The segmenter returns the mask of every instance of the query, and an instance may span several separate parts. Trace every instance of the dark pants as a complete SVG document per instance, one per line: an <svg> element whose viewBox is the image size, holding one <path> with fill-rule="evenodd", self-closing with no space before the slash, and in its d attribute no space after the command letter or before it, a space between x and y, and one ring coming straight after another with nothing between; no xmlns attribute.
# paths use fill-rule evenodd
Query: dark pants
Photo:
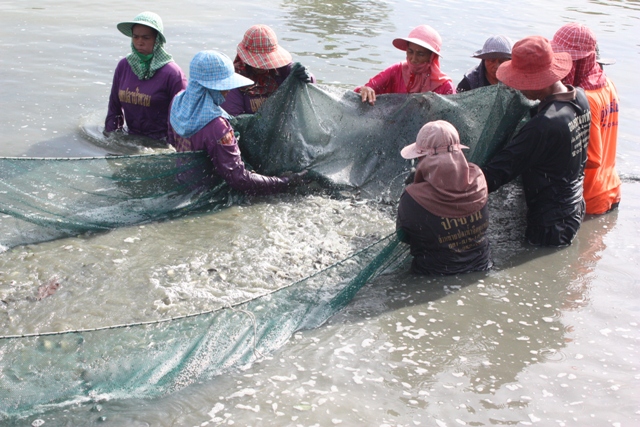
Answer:
<svg viewBox="0 0 640 427"><path fill-rule="evenodd" d="M528 224L526 229L525 236L529 244L537 246L549 246L562 247L569 246L577 233L585 214L585 202L583 200L574 214L561 220L556 222L550 226L545 226L534 224Z"/></svg>

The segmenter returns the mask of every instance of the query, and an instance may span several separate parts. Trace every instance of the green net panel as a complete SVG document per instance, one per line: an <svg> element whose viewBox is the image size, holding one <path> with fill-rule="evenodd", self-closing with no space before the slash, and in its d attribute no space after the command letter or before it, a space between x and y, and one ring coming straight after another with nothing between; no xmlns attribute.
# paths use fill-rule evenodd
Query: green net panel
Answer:
<svg viewBox="0 0 640 427"><path fill-rule="evenodd" d="M392 234L321 272L269 294L234 306L177 318L134 325L33 336L4 337L0 341L0 420L28 415L67 404L93 400L158 396L184 387L198 380L209 378L232 368L241 367L278 348L297 330L316 327L347 304L355 293L369 280L387 268L402 261L408 249Z"/></svg>
<svg viewBox="0 0 640 427"><path fill-rule="evenodd" d="M417 133L426 122L437 120L448 120L458 129L462 143L471 148L464 153L469 161L482 165L507 143L532 106L521 94L501 84L449 96L441 96L431 92L411 95L394 94L379 96L374 107L361 102L360 95L354 92L301 83L289 78L255 115L241 117L236 127L241 136L240 144L244 157L263 174L276 174L284 170L307 169L331 183L358 188L365 197L395 200L400 196L410 163L399 155L401 148L415 141Z"/></svg>
<svg viewBox="0 0 640 427"><path fill-rule="evenodd" d="M347 304L362 286L385 269L406 260L408 249L390 229L388 236L319 273L268 294L237 305L181 317L132 325L111 325L105 312L105 328L50 333L42 331L30 336L0 336L0 420L25 416L52 408L102 398L156 397L233 368L241 367L278 348L297 330L316 327ZM399 149L414 141L419 128L429 120L446 119L458 128L469 159L481 165L512 136L531 106L522 96L500 85L445 97L433 94L379 96L375 106L362 104L357 94L288 79L254 116L239 117L234 123L241 136L241 148L249 163L259 172L276 175L308 168L316 179L332 187L356 189L366 198L397 200L410 164L399 156ZM203 152L73 159L0 158L0 242L5 248L88 232L100 232L122 226L160 220L205 209L215 210L240 202L243 196L234 192L212 170L211 163Z"/></svg>
<svg viewBox="0 0 640 427"><path fill-rule="evenodd" d="M357 93L316 85L306 85L294 79L288 79L256 115L240 117L235 123L244 157L258 172L274 175L308 168L317 180L334 185L358 189L364 197L395 201L399 196L410 164L399 155L400 148L415 141L418 130L428 121L442 119L450 121L459 131L462 143L470 147L466 154L469 160L481 165L508 141L531 106L520 94L502 85L497 85L451 96L441 96L431 93L412 95L380 95L374 107L362 103ZM233 203L243 196L233 192L214 172L204 152L66 159L44 158L0 158L0 213L0 243L4 248L87 232L108 230L116 227L163 219L205 208L220 208Z"/></svg>
<svg viewBox="0 0 640 427"><path fill-rule="evenodd" d="M89 232L98 232L129 225L168 218L206 208L211 209L224 207L240 200L243 196L232 191L223 179L213 173L211 163L204 152L127 156L113 156L101 158L0 158L0 212L5 215L0 216L0 244L6 248Z"/></svg>

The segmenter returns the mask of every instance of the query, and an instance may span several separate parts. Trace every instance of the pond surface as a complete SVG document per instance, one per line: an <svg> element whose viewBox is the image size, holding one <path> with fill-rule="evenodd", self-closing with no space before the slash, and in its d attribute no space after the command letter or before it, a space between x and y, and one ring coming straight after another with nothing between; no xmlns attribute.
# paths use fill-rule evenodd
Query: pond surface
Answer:
<svg viewBox="0 0 640 427"><path fill-rule="evenodd" d="M503 0L430 2L405 0L211 1L176 2L161 0L151 3L31 0L0 3L2 156L103 156L109 149L93 140L104 118L113 70L118 60L129 52L129 42L114 26L150 7L164 19L167 49L186 73L192 55L203 49L217 49L232 57L245 29L258 22L273 26L282 44L322 82L348 90L404 56L390 42L423 22L437 28L443 39L442 69L457 82L477 61L470 56L490 34L502 33L514 39L537 34L550 38L564 22L581 21L596 31L602 56L618 60L606 69L621 94L621 113L618 170L624 178L620 211L586 220L572 246L561 250L535 249L522 245L521 196L513 187L492 196L492 244L496 266L491 272L443 278L417 277L400 270L380 277L361 290L347 307L320 328L298 332L276 352L248 368L203 381L157 399L117 399L59 407L19 420L6 420L5 425L239 426L455 426L459 425L640 426L640 312L639 287L640 171L640 95L636 67L640 62L640 1L543 1L525 4ZM153 319L200 309L304 276L394 229L393 209L314 196L257 199L227 211L16 248L0 254L0 327L5 334L136 321L141 312ZM38 285L55 276L66 279L58 291L40 302L34 299Z"/></svg>

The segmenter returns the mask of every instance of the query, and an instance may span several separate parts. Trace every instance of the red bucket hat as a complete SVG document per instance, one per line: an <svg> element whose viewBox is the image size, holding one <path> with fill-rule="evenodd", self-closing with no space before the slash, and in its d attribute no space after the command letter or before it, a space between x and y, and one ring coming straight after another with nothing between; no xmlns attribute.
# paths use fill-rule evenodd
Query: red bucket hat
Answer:
<svg viewBox="0 0 640 427"><path fill-rule="evenodd" d="M392 43L395 47L401 50L406 51L408 43L409 42L419 45L440 56L440 52L442 44L441 38L437 31L428 25L420 25L412 30L409 34L407 38L395 38Z"/></svg>
<svg viewBox="0 0 640 427"><path fill-rule="evenodd" d="M570 54L563 52L554 53L550 43L547 39L541 36L531 36L518 41L512 48L512 60L504 62L498 69L496 74L499 80L505 84L518 90L538 90L543 89L564 78L570 71L572 67L572 62Z"/></svg>
<svg viewBox="0 0 640 427"><path fill-rule="evenodd" d="M582 59L595 52L597 47L597 43L595 35L589 28L576 22L563 25L555 34L551 42L554 52L565 52L569 53L574 61Z"/></svg>
<svg viewBox="0 0 640 427"><path fill-rule="evenodd" d="M237 53L241 60L252 67L260 69L274 69L282 67L292 62L292 57L290 53L278 45L277 37L274 31L266 25L254 25L246 31L242 40L237 47Z"/></svg>

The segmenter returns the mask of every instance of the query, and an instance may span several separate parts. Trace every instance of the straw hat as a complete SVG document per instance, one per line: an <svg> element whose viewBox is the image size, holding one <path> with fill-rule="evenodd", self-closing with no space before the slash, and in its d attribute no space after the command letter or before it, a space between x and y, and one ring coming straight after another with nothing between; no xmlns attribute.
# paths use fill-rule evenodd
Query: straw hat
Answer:
<svg viewBox="0 0 640 427"><path fill-rule="evenodd" d="M428 25L420 25L412 30L409 34L407 38L395 38L392 43L395 47L401 50L406 51L408 43L410 42L425 48L441 57L440 53L442 42L441 38L437 31Z"/></svg>
<svg viewBox="0 0 640 427"><path fill-rule="evenodd" d="M416 142L404 147L401 151L401 156L406 159L411 159L446 152L454 152L470 148L461 144L458 132L452 124L443 120L437 120L429 122L422 127L417 135Z"/></svg>
<svg viewBox="0 0 640 427"><path fill-rule="evenodd" d="M277 37L274 31L266 25L254 25L246 31L241 42L237 45L237 53L241 60L252 67L260 69L274 69L282 67L292 62L292 55L286 50L278 45Z"/></svg>
<svg viewBox="0 0 640 427"><path fill-rule="evenodd" d="M189 79L194 81L207 88L221 91L251 85L255 82L239 74L235 73L233 63L230 58L223 54L215 51L202 51L197 53L191 61L189 72Z"/></svg>
<svg viewBox="0 0 640 427"><path fill-rule="evenodd" d="M476 51L472 57L482 59L511 59L511 55L513 43L512 40L505 36L501 35L496 35L488 38L485 42L482 49Z"/></svg>
<svg viewBox="0 0 640 427"><path fill-rule="evenodd" d="M539 90L550 86L565 77L570 71L572 67L572 62L570 54L563 52L554 53L550 43L546 38L539 36L531 36L518 41L512 48L512 59L501 64L496 73L499 80L505 84L518 90Z"/></svg>
<svg viewBox="0 0 640 427"><path fill-rule="evenodd" d="M120 32L129 37L133 37L132 28L135 25L145 25L157 31L159 40L162 44L166 43L166 39L163 33L163 22L159 15L148 11L146 11L139 14L131 21L121 22L117 24L117 28Z"/></svg>

